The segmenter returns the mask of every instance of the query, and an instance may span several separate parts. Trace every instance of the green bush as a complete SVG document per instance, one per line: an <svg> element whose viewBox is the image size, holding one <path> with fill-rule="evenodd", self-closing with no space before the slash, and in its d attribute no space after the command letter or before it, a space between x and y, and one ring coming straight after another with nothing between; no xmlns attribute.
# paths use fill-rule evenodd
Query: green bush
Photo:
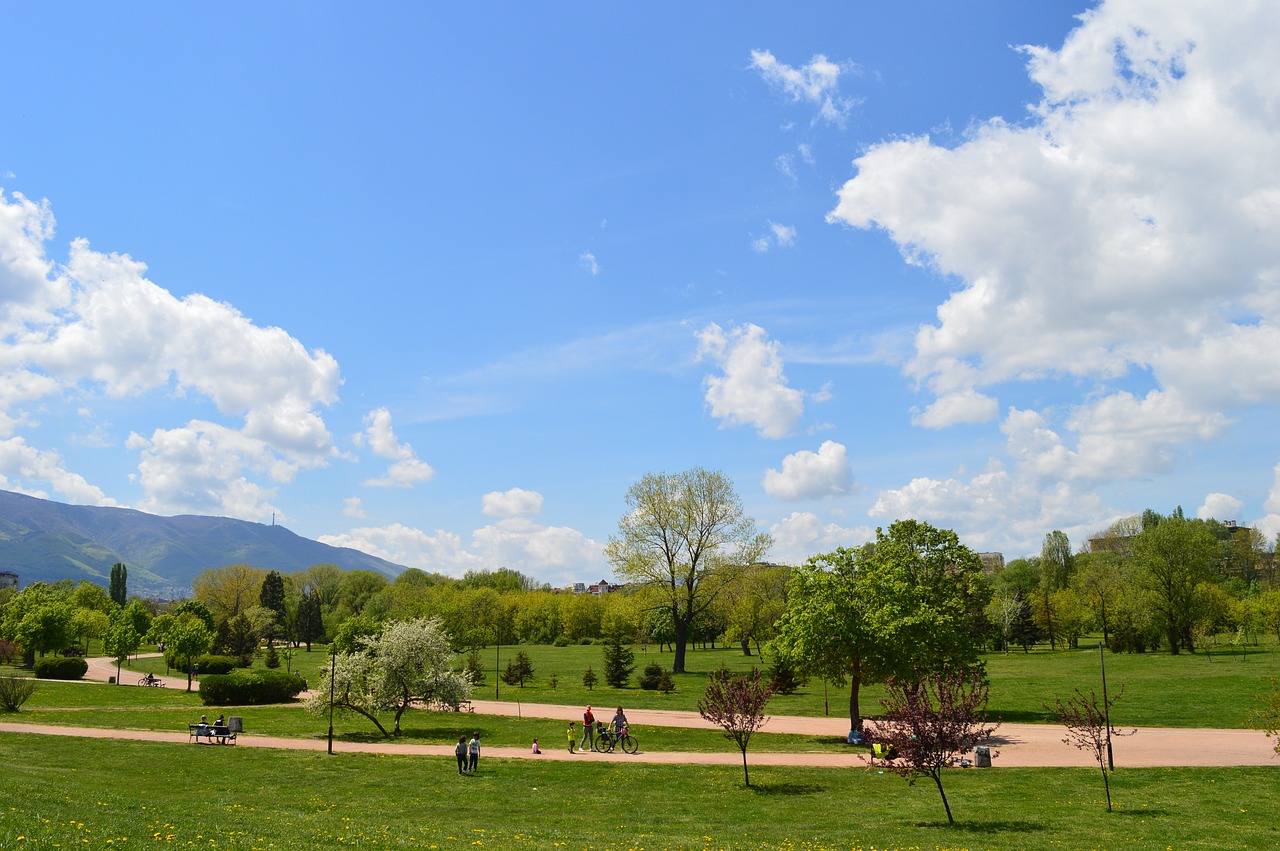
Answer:
<svg viewBox="0 0 1280 851"><path fill-rule="evenodd" d="M239 665L240 660L234 656L206 654L195 658L194 663L201 675L212 674L228 674Z"/></svg>
<svg viewBox="0 0 1280 851"><path fill-rule="evenodd" d="M658 689L660 683L665 672L663 666L658 663L651 663L645 667L643 672L639 679L639 684L642 689L651 691Z"/></svg>
<svg viewBox="0 0 1280 851"><path fill-rule="evenodd" d="M559 647L566 647L570 646L571 642L569 638L565 636L558 636L554 642L554 646Z"/></svg>
<svg viewBox="0 0 1280 851"><path fill-rule="evenodd" d="M306 681L300 676L279 671L259 669L237 669L228 674L217 674L202 677L199 690L203 704L219 706L275 704L288 702L307 689Z"/></svg>
<svg viewBox="0 0 1280 851"><path fill-rule="evenodd" d="M37 660L34 666L35 677L45 679L74 680L82 679L89 666L83 658L75 657L46 657Z"/></svg>
<svg viewBox="0 0 1280 851"><path fill-rule="evenodd" d="M5 711L14 712L19 711L21 707L36 691L37 685L33 679L22 677L0 677L0 705Z"/></svg>

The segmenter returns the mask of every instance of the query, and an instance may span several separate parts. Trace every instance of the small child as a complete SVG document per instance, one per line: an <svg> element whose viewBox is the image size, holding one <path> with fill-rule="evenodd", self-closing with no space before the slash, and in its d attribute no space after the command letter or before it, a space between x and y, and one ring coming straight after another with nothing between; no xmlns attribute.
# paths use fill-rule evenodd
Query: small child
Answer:
<svg viewBox="0 0 1280 851"><path fill-rule="evenodd" d="M571 755L575 753L575 747L577 743L577 739L575 727L575 722L571 721L570 720L567 733L568 737L568 749Z"/></svg>
<svg viewBox="0 0 1280 851"><path fill-rule="evenodd" d="M532 746L532 754L541 754L538 743L538 738L534 736Z"/></svg>

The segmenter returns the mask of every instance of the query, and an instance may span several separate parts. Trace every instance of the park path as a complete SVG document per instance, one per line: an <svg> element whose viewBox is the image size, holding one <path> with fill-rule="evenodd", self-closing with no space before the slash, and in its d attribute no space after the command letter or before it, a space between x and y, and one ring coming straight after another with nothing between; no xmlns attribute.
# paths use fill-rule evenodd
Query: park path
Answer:
<svg viewBox="0 0 1280 851"><path fill-rule="evenodd" d="M1280 764L1271 742L1261 731L1232 729L1140 728L1131 735L1114 739L1113 748L1117 767L1150 767L1273 766ZM1055 725L1001 724L988 743L993 750L995 767L1088 767L1096 765L1087 754L1062 742L1063 728ZM739 753L647 752L643 750L634 755L586 753L570 755L565 747L546 747L542 755L533 755L530 748L485 747L484 753L490 757L688 764L741 764ZM545 742L561 743L568 720L581 721L581 707L550 704L476 700L471 703L476 713L544 719L556 722L542 738ZM0 721L0 731L186 743L187 731L166 732L24 724ZM841 738L847 734L847 719L792 716L771 716L763 731ZM865 762L854 753L752 753L748 757L752 765L864 766ZM633 729L648 726L707 729L714 727L692 711L630 709L626 714ZM453 757L453 745L334 742L334 752L392 753ZM254 736L251 731L238 737L239 746L318 751L328 747L324 740ZM116 673L113 660L90 657L87 679L105 681ZM186 688L186 677L167 677L169 688ZM460 733L469 730L466 713L458 715ZM613 713L613 707L599 706L598 716L608 719ZM124 676L126 686L137 678Z"/></svg>

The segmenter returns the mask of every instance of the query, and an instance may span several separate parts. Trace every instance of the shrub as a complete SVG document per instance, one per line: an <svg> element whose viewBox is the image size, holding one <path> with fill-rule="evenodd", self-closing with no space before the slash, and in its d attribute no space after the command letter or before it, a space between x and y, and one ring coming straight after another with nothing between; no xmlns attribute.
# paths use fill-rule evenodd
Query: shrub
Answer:
<svg viewBox="0 0 1280 851"><path fill-rule="evenodd" d="M36 691L37 685L34 679L13 677L0 677L0 704L6 711L17 712L20 708L32 695Z"/></svg>
<svg viewBox="0 0 1280 851"><path fill-rule="evenodd" d="M88 665L84 658L74 657L67 658L51 657L45 657L36 662L34 667L35 677L45 679L74 680L81 679L87 671Z"/></svg>
<svg viewBox="0 0 1280 851"><path fill-rule="evenodd" d="M199 690L203 704L220 706L243 705L258 705L288 702L307 689L306 682L301 676L273 670L237 669L228 674L218 674L202 677Z"/></svg>
<svg viewBox="0 0 1280 851"><path fill-rule="evenodd" d="M666 695L672 693L675 689L675 685L670 673L664 670L658 684L657 689L661 694Z"/></svg>
<svg viewBox="0 0 1280 851"><path fill-rule="evenodd" d="M570 646L571 642L569 638L565 636L558 636L554 642L554 646L559 647L566 647Z"/></svg>
<svg viewBox="0 0 1280 851"><path fill-rule="evenodd" d="M240 660L234 656L206 654L196 658L194 662L201 674L227 674L237 667Z"/></svg>
<svg viewBox="0 0 1280 851"><path fill-rule="evenodd" d="M783 695L793 695L808 682L788 661L782 658L778 658L770 671L770 686L773 693Z"/></svg>
<svg viewBox="0 0 1280 851"><path fill-rule="evenodd" d="M638 681L641 688L645 690L656 690L661 682L664 671L663 666L655 662L646 666Z"/></svg>
<svg viewBox="0 0 1280 851"><path fill-rule="evenodd" d="M264 662L265 666L270 669L277 669L280 665L280 660L279 655L274 645L269 645Z"/></svg>
<svg viewBox="0 0 1280 851"><path fill-rule="evenodd" d="M21 658L21 651L16 645L9 641L0 639L0 664L13 664L17 659Z"/></svg>

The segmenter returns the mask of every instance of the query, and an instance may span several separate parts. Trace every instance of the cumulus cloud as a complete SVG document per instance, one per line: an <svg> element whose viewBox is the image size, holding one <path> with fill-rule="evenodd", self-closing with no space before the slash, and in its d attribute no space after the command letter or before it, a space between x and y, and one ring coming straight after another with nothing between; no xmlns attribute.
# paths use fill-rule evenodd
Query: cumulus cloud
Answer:
<svg viewBox="0 0 1280 851"><path fill-rule="evenodd" d="M762 437L781 438L792 432L804 411L804 393L788 386L776 342L767 339L764 329L752 324L743 325L727 332L715 323L709 323L699 334L698 359L709 358L721 368L722 374L707 377L704 382L706 389L705 399L713 416L730 426L747 424L755 427Z"/></svg>
<svg viewBox="0 0 1280 851"><path fill-rule="evenodd" d="M320 410L335 401L341 381L335 359L319 349L309 350L281 329L257 326L230 306L197 294L180 299L145 278L146 267L126 255L95 252L84 239L73 240L66 263L55 262L44 250L56 227L48 203L0 193L0 410L0 436L34 424L20 405L74 393L84 401L103 396L117 399L164 393L207 399L228 422L217 426L216 445L243 444L222 456L225 463L251 458L253 471L323 466L336 452ZM136 480L143 485L147 510L175 512L210 503L196 496L205 487L207 471L197 466L189 489L175 484L181 458L199 459L199 453L172 451L175 436L191 437L197 445L214 433L213 424L189 423L134 444L150 446ZM99 489L58 473L59 465L28 465L32 478L16 484L34 492L45 485L67 500L97 503L103 500ZM261 507L268 489L255 485L219 504L235 507L235 517ZM220 471L217 479L235 483L245 469ZM48 459L56 454L28 446Z"/></svg>
<svg viewBox="0 0 1280 851"><path fill-rule="evenodd" d="M566 584L581 576L608 569L602 545L575 529L542 525L523 517L510 517L474 531L468 547L457 534L438 529L432 534L400 524L353 529L345 534L319 537L323 543L354 548L405 566L461 577L468 570L497 566L505 566L554 585Z"/></svg>
<svg viewBox="0 0 1280 851"><path fill-rule="evenodd" d="M390 410L379 407L364 417L365 431L356 435L355 441L358 446L367 444L375 454L392 462L383 476L369 479L364 482L364 486L408 488L431 479L434 475L434 470L429 464L417 458L411 445L397 441L392 427Z"/></svg>
<svg viewBox="0 0 1280 851"><path fill-rule="evenodd" d="M20 437L14 437L0 441L0 489L9 490L40 498L48 498L48 494L39 488L31 489L24 483L37 482L47 482L53 490L75 503L88 505L113 506L117 503L79 475L67 470L63 460L56 452L40 450L30 446Z"/></svg>
<svg viewBox="0 0 1280 851"><path fill-rule="evenodd" d="M811 512L794 512L770 527L769 532L775 541L768 557L773 562L790 565L800 565L814 555L831 552L840 547L855 547L874 539L876 530L869 526L844 527L836 523L825 522L817 515Z"/></svg>
<svg viewBox="0 0 1280 851"><path fill-rule="evenodd" d="M854 105L854 100L841 94L839 88L839 77L854 66L829 61L823 54L817 54L807 63L797 68L781 62L768 50L752 50L750 65L768 85L794 102L814 105L818 110L813 122L822 121L843 127Z"/></svg>
<svg viewBox="0 0 1280 851"><path fill-rule="evenodd" d="M1204 502L1196 511L1196 517L1202 519L1216 519L1220 521L1238 520L1245 504L1240 500L1225 493L1211 493L1206 495Z"/></svg>
<svg viewBox="0 0 1280 851"><path fill-rule="evenodd" d="M541 512L544 499L540 493L517 488L512 488L504 492L489 492L482 497L482 510L485 515L504 517L535 516Z"/></svg>
<svg viewBox="0 0 1280 851"><path fill-rule="evenodd" d="M845 445L829 440L822 443L817 453L805 450L788 455L783 459L781 471L773 469L766 470L762 483L764 490L772 496L786 500L823 498L850 492L854 486L854 479Z"/></svg>
<svg viewBox="0 0 1280 851"><path fill-rule="evenodd" d="M1097 485L1119 479L1145 479L1171 471L1190 444L1218 439L1253 407L1280 402L1280 281L1280 78L1264 71L1280 51L1280 19L1263 3L1176 5L1149 0L1105 0L1087 12L1060 48L1024 47L1029 74L1043 96L1019 122L995 118L975 125L960 144L947 149L926 137L898 138L871 146L855 160L856 175L842 187L828 221L884 231L907 260L960 283L937 309L936 321L920 327L904 373L936 397L913 420L927 429L987 421L998 414L995 388L1059 379L1055 389L1081 388L1079 397L1039 410L1011 409L1001 425L1008 454L977 476L917 479L879 495L876 516L922 516L973 529L999 528L1007 541L1032 542L1047 528L1105 526L1111 512L1093 496Z"/></svg>

